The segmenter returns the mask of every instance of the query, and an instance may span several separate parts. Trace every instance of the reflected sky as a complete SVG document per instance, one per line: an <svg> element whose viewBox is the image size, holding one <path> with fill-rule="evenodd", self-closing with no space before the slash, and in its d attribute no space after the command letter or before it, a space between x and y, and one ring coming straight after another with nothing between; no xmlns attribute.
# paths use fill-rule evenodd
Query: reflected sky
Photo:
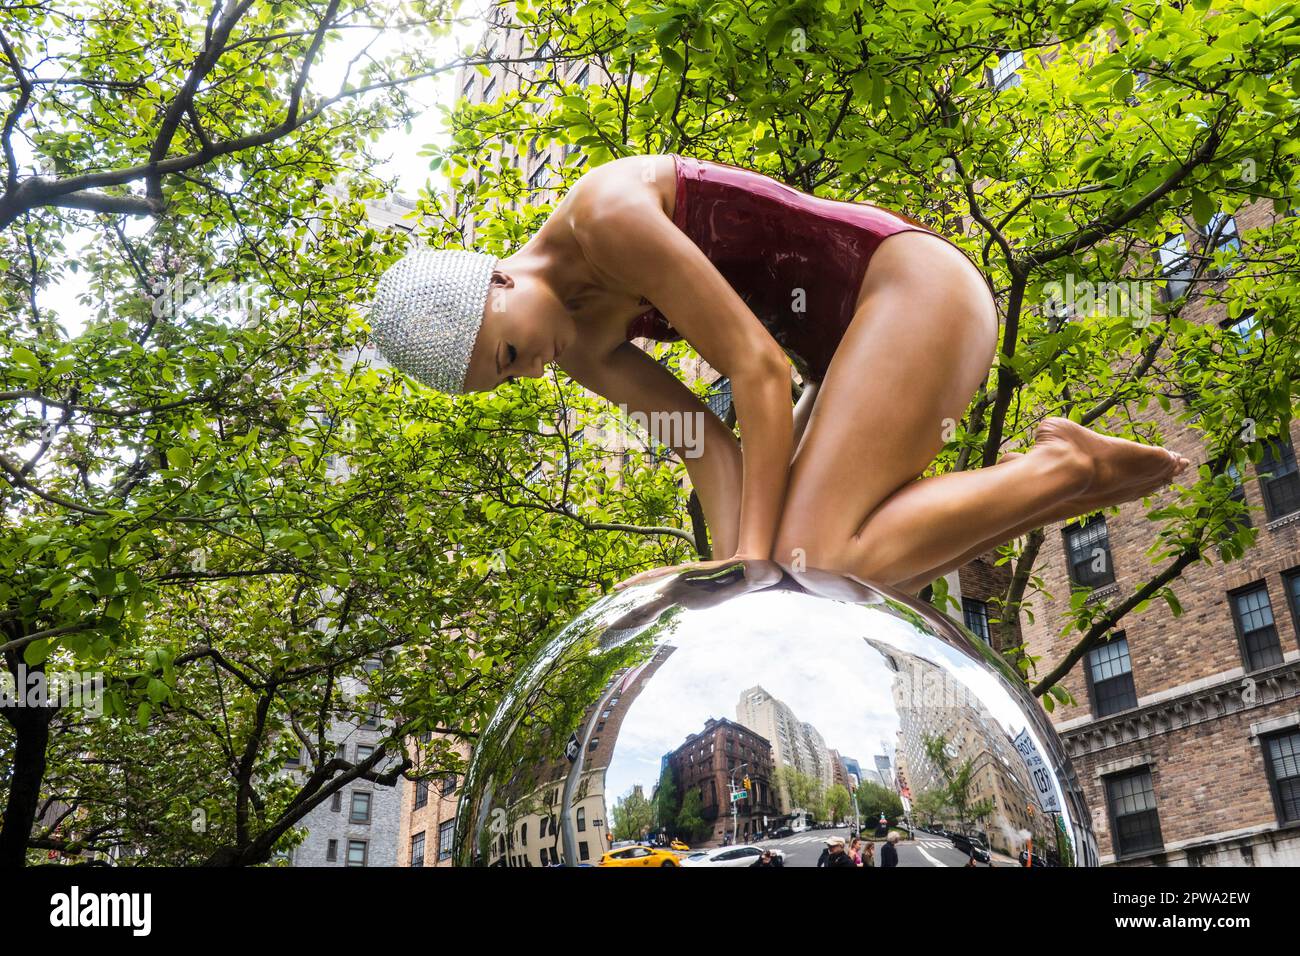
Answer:
<svg viewBox="0 0 1300 956"><path fill-rule="evenodd" d="M868 762L886 741L891 751L900 725L892 696L895 675L865 638L940 665L951 680L968 687L984 712L991 714L1011 737L1025 727L1016 702L984 664L926 634L879 606L844 603L784 589L747 594L744 599L689 612L674 622L669 643L680 648L666 659L632 704L620 728L615 755L606 775L606 793L615 800L640 783L648 797L659 778L664 755L680 746L687 737L702 730L708 717L736 720L736 707L743 690L759 685L823 735L827 747Z"/></svg>

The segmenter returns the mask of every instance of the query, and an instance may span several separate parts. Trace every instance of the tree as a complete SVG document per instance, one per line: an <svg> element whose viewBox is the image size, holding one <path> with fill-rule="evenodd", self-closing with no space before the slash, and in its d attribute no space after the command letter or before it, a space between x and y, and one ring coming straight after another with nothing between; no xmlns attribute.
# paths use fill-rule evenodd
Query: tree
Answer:
<svg viewBox="0 0 1300 956"><path fill-rule="evenodd" d="M702 795L698 787L691 787L683 796L681 807L677 817L677 832L688 841L693 842L705 837L712 832L712 824L703 818L703 804Z"/></svg>
<svg viewBox="0 0 1300 956"><path fill-rule="evenodd" d="M893 790L865 780L857 789L855 793L860 816L865 826L878 819L883 814L888 820L899 820L904 814L901 798Z"/></svg>
<svg viewBox="0 0 1300 956"><path fill-rule="evenodd" d="M641 788L637 786L621 798L617 799L611 811L613 823L613 833L615 840L639 840L649 833L654 821L652 804L645 796Z"/></svg>
<svg viewBox="0 0 1300 956"><path fill-rule="evenodd" d="M824 800L825 812L825 819L832 822L836 822L847 818L852 804L852 799L848 790L844 785L836 783L827 790Z"/></svg>
<svg viewBox="0 0 1300 956"><path fill-rule="evenodd" d="M3 707L0 863L14 866L35 851L101 852L130 845L142 861L260 863L294 840L300 818L350 779L408 773L404 734L471 742L542 637L631 570L709 553L708 533L678 461L647 452L611 481L598 442L578 443L585 426L609 422L606 406L563 377L457 403L416 391L400 375L338 360L366 341L365 322L352 311L402 244L365 226L362 201L387 191L368 171L379 131L416 118L403 84L448 68L423 53L451 12L410 2L411 48L324 90L314 64L378 7L357 3L222 3L211 15L147 0L90 16L31 4L8 11L0 31L1 293L10 321L0 333L0 648L6 669L103 677L105 720L64 707ZM872 201L923 217L972 251L996 285L1003 322L996 370L954 429L934 471L989 467L1048 415L1062 414L1125 437L1164 440L1142 413L1158 407L1210 449L1195 475L1148 513L1153 543L1150 578L1106 603L1070 594L1063 655L1044 669L1022 652L1016 662L1047 708L1068 697L1060 682L1125 617L1163 599L1177 615L1176 580L1194 562L1238 559L1255 538L1232 482L1289 423L1295 406L1297 217L1283 215L1225 245L1223 217L1248 201L1294 208L1297 68L1289 6L1033 1L1004 12L979 1L719 4L700 8L603 1L530 5L519 23L535 49L548 37L556 60L594 60L612 80L580 88L543 69L493 102L451 110L452 143L424 150L448 181L457 216L432 192L422 197L419 239L455 248L473 218L478 247L502 255L519 248L553 207L493 154L503 143L578 146L555 171L561 185L612 156L669 150L751 166L816 195ZM1050 597L1038 572L1041 529L1001 550L1013 573L998 616L1013 621ZM323 729L379 707L391 739L365 768L330 755ZM147 752L153 786L128 800L118 785L143 732L176 742L172 760ZM1087 309L1080 282L1153 292L1150 315L1119 305ZM43 296L75 273L90 276L79 329ZM1198 317L1207 306L1257 316L1258 334L1246 340ZM1155 253L1172 230L1191 236L1185 267L1169 274ZM182 832L202 793L221 802L206 840ZM990 83L997 56L1024 54L1020 86ZM309 770L287 785L280 776L296 738ZM673 369L687 351L675 344L655 351ZM353 470L330 479L328 457L340 456ZM564 93L533 113L530 96Z"/></svg>
<svg viewBox="0 0 1300 956"><path fill-rule="evenodd" d="M414 117L403 84L459 65L431 63L421 42L448 24L441 7L412 27L412 48L382 59L362 53L339 90L322 91L313 68L342 35L365 28L374 4L240 3L206 13L153 2L86 15L40 6L11 10L0 30L0 127L5 177L0 197L1 295L12 320L0 332L0 646L7 674L70 675L76 686L102 684L101 715L66 705L0 707L0 748L9 771L0 780L0 865L17 866L33 854L104 855L147 864L262 864L300 838L302 817L357 778L379 784L462 769L454 743L473 743L515 671L546 635L620 577L661 557L667 516L673 465L644 472L625 493L611 493L596 451L576 453L567 396L546 382L459 406L370 365L366 326L354 308L406 240L366 226L364 202L391 187L368 173L378 132ZM329 728L377 713L387 736L366 761L338 757ZM56 313L43 291L77 274L89 276L80 314ZM435 242L448 243L460 225L437 218ZM542 461L553 465L540 483L523 480ZM431 735L413 757L405 737ZM133 215L149 216L148 232L130 228Z"/></svg>
<svg viewBox="0 0 1300 956"><path fill-rule="evenodd" d="M665 766L652 797L652 806L655 829L672 835L677 832L677 822L681 803L671 766Z"/></svg>
<svg viewBox="0 0 1300 956"><path fill-rule="evenodd" d="M913 813L916 818L923 821L929 826L945 821L952 808L950 803L949 796L945 788L939 787L920 791L912 802Z"/></svg>

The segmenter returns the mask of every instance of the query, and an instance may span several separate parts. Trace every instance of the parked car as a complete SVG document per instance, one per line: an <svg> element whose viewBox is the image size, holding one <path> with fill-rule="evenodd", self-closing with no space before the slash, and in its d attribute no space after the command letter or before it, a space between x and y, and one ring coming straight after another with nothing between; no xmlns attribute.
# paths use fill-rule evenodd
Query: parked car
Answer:
<svg viewBox="0 0 1300 956"><path fill-rule="evenodd" d="M793 836L795 832L792 827L787 825L775 828L770 833L769 838L774 839L780 839Z"/></svg>
<svg viewBox="0 0 1300 956"><path fill-rule="evenodd" d="M603 855L598 865L623 867L632 866L680 866L682 861L673 852L643 844L613 849Z"/></svg>
<svg viewBox="0 0 1300 956"><path fill-rule="evenodd" d="M721 847L698 854L694 853L682 860L684 866L737 867L750 866L764 853L766 849L750 844ZM783 852L776 849L769 849L765 852L770 852L784 860Z"/></svg>
<svg viewBox="0 0 1300 956"><path fill-rule="evenodd" d="M964 853L969 857L973 856L978 862L989 864L991 858L989 850L980 837L955 834L949 838L955 848Z"/></svg>
<svg viewBox="0 0 1300 956"><path fill-rule="evenodd" d="M1057 865L1051 859L1042 854L1035 852L1033 855L1033 867L1049 867ZM1019 855L1019 861L1021 866L1027 866L1027 858L1029 854L1026 850L1022 850Z"/></svg>

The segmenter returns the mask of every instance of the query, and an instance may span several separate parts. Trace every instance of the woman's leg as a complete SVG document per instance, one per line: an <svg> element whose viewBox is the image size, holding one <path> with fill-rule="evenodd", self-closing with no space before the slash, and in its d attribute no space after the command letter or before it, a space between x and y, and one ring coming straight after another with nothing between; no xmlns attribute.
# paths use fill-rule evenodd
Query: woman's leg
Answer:
<svg viewBox="0 0 1300 956"><path fill-rule="evenodd" d="M1167 481L1180 461L1161 449L1101 437L1071 423L1051 427L1030 452L992 468L915 480L945 443L945 430L960 419L987 370L996 345L997 321L983 281L966 258L941 239L920 233L904 233L886 240L873 258L856 314L830 366L792 468L789 492L772 556L780 564L842 571L885 584L906 584L1064 502L1090 492L1106 499L1154 481Z"/></svg>
<svg viewBox="0 0 1300 956"><path fill-rule="evenodd" d="M965 552L949 559L909 580L895 585L900 590L914 594L936 579L964 565L998 546L1045 525L1070 520L1128 500L1133 500L1149 495L1167 483L1161 478L1117 492L1108 489L1090 492L1049 504L1044 510L1024 517L1015 527L1002 530L972 546ZM1008 452L995 468L1024 455L1018 452ZM1051 427L1057 423L1050 418L1044 425ZM1182 470L1182 466L1178 466L1175 473Z"/></svg>

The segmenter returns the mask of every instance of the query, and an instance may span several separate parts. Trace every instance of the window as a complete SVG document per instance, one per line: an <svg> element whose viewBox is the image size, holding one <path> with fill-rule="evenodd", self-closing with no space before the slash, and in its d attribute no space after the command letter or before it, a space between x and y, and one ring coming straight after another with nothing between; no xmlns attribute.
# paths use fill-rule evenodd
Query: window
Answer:
<svg viewBox="0 0 1300 956"><path fill-rule="evenodd" d="M1257 469L1265 503L1267 516L1270 520L1300 510L1300 479L1294 449L1290 441L1280 442L1269 442L1265 447L1265 454Z"/></svg>
<svg viewBox="0 0 1300 956"><path fill-rule="evenodd" d="M588 844L585 840L579 843L579 855L580 861L586 861L590 859Z"/></svg>
<svg viewBox="0 0 1300 956"><path fill-rule="evenodd" d="M1218 232L1218 239L1213 249L1207 251L1211 254L1228 250L1237 253L1241 251L1241 242L1235 219L1232 215L1222 212L1218 212L1211 217L1204 228L1203 235L1207 242Z"/></svg>
<svg viewBox="0 0 1300 956"><path fill-rule="evenodd" d="M1107 800L1111 817L1114 850L1118 857L1159 849L1163 846L1151 777L1149 768L1144 767L1135 771L1106 778Z"/></svg>
<svg viewBox="0 0 1300 956"><path fill-rule="evenodd" d="M585 832L586 828L585 812L585 808L579 807L576 812L576 823L578 832Z"/></svg>
<svg viewBox="0 0 1300 956"><path fill-rule="evenodd" d="M1298 632L1300 632L1300 569L1294 569L1284 574L1285 591L1292 614L1293 622Z"/></svg>
<svg viewBox="0 0 1300 956"><path fill-rule="evenodd" d="M539 190L545 187L545 183L547 171L547 165L549 162L549 153L543 155L536 168L529 178L529 185L534 190Z"/></svg>
<svg viewBox="0 0 1300 956"><path fill-rule="evenodd" d="M999 56L997 65L992 72L992 82L995 89L1000 92L1021 84L1023 79L1018 71L1025 65L1022 51L1008 51Z"/></svg>
<svg viewBox="0 0 1300 956"><path fill-rule="evenodd" d="M1184 233L1179 232L1170 235L1156 251L1160 267L1159 274L1166 282L1163 295L1166 301L1174 301L1187 293L1193 272L1188 245Z"/></svg>
<svg viewBox="0 0 1300 956"><path fill-rule="evenodd" d="M294 768L299 767L302 763L302 756L301 747L298 747L287 759L285 764L286 768Z"/></svg>
<svg viewBox="0 0 1300 956"><path fill-rule="evenodd" d="M338 841L335 839L330 839L327 843L327 847L326 858L327 862L337 862L337 857Z"/></svg>
<svg viewBox="0 0 1300 956"><path fill-rule="evenodd" d="M462 90L462 98L469 98L472 94L476 78L476 75L472 75L467 78Z"/></svg>
<svg viewBox="0 0 1300 956"><path fill-rule="evenodd" d="M1102 717L1136 707L1137 701L1126 637L1120 632L1112 637L1108 642L1090 651L1087 660L1087 678L1094 717Z"/></svg>
<svg viewBox="0 0 1300 956"><path fill-rule="evenodd" d="M429 785L427 780L418 780L416 783L414 808L418 809L427 805L429 792Z"/></svg>
<svg viewBox="0 0 1300 956"><path fill-rule="evenodd" d="M1071 581L1087 587L1096 587L1111 583L1115 580L1109 544L1107 527L1104 516L1096 515L1080 524L1069 526L1064 531Z"/></svg>
<svg viewBox="0 0 1300 956"><path fill-rule="evenodd" d="M1236 333L1240 340L1236 345L1238 353L1249 351L1251 341L1261 335L1258 321L1254 310L1247 310L1237 319L1226 319L1220 322L1220 327Z"/></svg>
<svg viewBox="0 0 1300 956"><path fill-rule="evenodd" d="M521 846L527 846L527 823L525 822L521 825L520 836L520 840Z"/></svg>
<svg viewBox="0 0 1300 956"><path fill-rule="evenodd" d="M361 840L348 840L348 856L346 865L349 867L363 867L367 865L367 855L368 845L367 841Z"/></svg>
<svg viewBox="0 0 1300 956"><path fill-rule="evenodd" d="M379 724L379 710L378 705L374 705L371 709L367 717L362 726L366 729L376 729Z"/></svg>
<svg viewBox="0 0 1300 956"><path fill-rule="evenodd" d="M332 796L331 809L334 812L341 812L341 805L342 795L341 791L335 791Z"/></svg>
<svg viewBox="0 0 1300 956"><path fill-rule="evenodd" d="M1234 464L1230 464L1227 468L1225 473L1229 475L1234 483L1234 489L1230 496L1233 501L1245 503L1245 490L1239 469ZM1252 523L1248 512L1238 518L1234 518L1229 526L1229 530L1242 527L1249 527Z"/></svg>
<svg viewBox="0 0 1300 956"><path fill-rule="evenodd" d="M729 378L723 377L712 384L706 395L706 401L708 406L718 418L725 421L732 404L732 384Z"/></svg>
<svg viewBox="0 0 1300 956"><path fill-rule="evenodd" d="M1277 810L1279 822L1284 823L1300 822L1300 730L1293 729L1279 734L1261 739L1261 744L1264 750L1267 771Z"/></svg>
<svg viewBox="0 0 1300 956"><path fill-rule="evenodd" d="M966 627L987 644L991 645L987 607L985 602L970 598L962 598L964 622Z"/></svg>
<svg viewBox="0 0 1300 956"><path fill-rule="evenodd" d="M449 859L452 853L452 848L454 825L454 820L447 820L440 825L439 830L439 852L438 857L439 861Z"/></svg>
<svg viewBox="0 0 1300 956"><path fill-rule="evenodd" d="M490 79L483 93L483 101L490 101L496 89L496 78L494 77Z"/></svg>
<svg viewBox="0 0 1300 956"><path fill-rule="evenodd" d="M457 778L455 773L448 773L443 777L441 785L441 795L446 796L455 790L457 783Z"/></svg>
<svg viewBox="0 0 1300 956"><path fill-rule="evenodd" d="M1282 663L1283 658L1266 585L1261 583L1246 590L1229 595L1246 670L1250 672Z"/></svg>
<svg viewBox="0 0 1300 956"><path fill-rule="evenodd" d="M337 759L344 761L347 761L347 744L344 742L340 742L337 746L336 753Z"/></svg>
<svg viewBox="0 0 1300 956"><path fill-rule="evenodd" d="M374 753L374 747L367 745L358 745L356 760L359 763L369 758Z"/></svg>
<svg viewBox="0 0 1300 956"><path fill-rule="evenodd" d="M594 737L590 740L588 750L592 751L596 750L599 744L599 737Z"/></svg>
<svg viewBox="0 0 1300 956"><path fill-rule="evenodd" d="M410 866L415 867L423 867L424 859L425 835L423 831L411 837L411 859Z"/></svg>
<svg viewBox="0 0 1300 956"><path fill-rule="evenodd" d="M362 791L354 791L351 796L351 802L349 822L356 823L369 823L371 819L371 793Z"/></svg>
<svg viewBox="0 0 1300 956"><path fill-rule="evenodd" d="M575 79L575 82L580 86L586 88L589 84L589 67L584 66Z"/></svg>

